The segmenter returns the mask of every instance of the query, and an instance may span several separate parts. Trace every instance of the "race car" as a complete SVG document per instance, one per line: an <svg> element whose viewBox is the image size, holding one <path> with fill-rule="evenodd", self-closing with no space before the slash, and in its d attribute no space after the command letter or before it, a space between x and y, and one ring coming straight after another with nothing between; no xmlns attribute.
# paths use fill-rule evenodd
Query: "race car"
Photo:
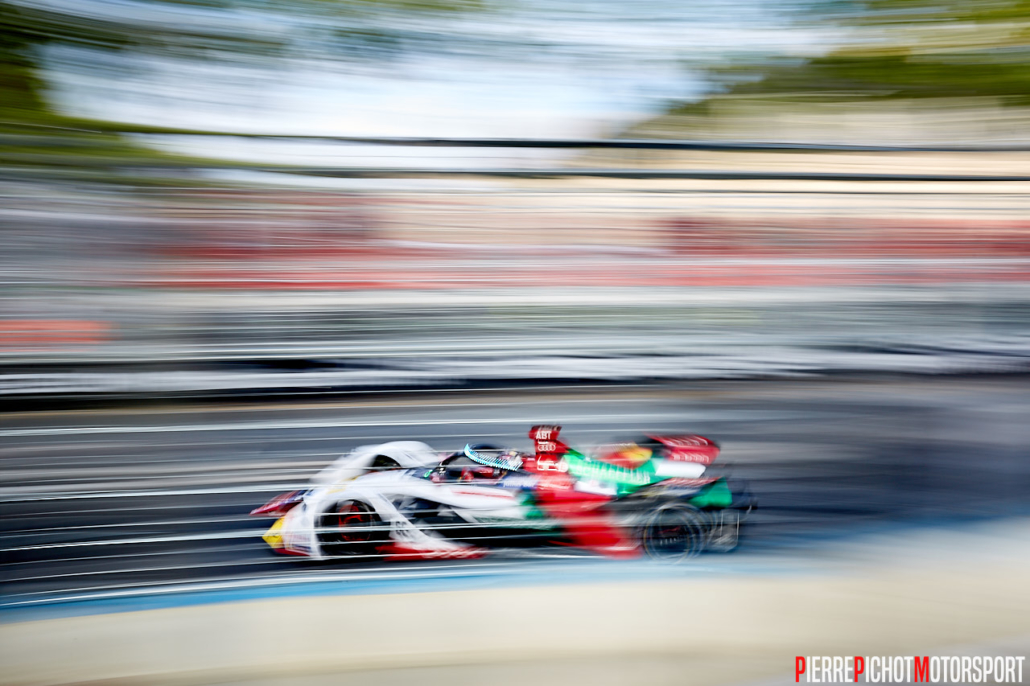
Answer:
<svg viewBox="0 0 1030 686"><path fill-rule="evenodd" d="M561 426L539 425L529 431L536 452L531 454L492 445L468 444L459 452L439 454L422 442L406 441L359 448L324 469L307 489L280 495L250 514L277 517L263 539L277 552L321 559L336 558L436 559L471 558L506 549L577 548L614 557L646 556L668 560L685 559L706 550L727 552L737 547L741 525L756 504L745 484L705 474L720 451L715 442L698 435L650 435L591 452L575 450L559 439Z"/></svg>

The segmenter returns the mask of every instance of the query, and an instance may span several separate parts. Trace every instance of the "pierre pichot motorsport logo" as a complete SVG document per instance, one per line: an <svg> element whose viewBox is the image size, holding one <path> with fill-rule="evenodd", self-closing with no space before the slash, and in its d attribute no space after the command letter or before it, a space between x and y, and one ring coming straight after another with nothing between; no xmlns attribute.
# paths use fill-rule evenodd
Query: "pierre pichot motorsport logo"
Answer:
<svg viewBox="0 0 1030 686"><path fill-rule="evenodd" d="M1022 683L1024 656L795 656L795 683L880 683L885 684L914 683L957 684L982 683Z"/></svg>

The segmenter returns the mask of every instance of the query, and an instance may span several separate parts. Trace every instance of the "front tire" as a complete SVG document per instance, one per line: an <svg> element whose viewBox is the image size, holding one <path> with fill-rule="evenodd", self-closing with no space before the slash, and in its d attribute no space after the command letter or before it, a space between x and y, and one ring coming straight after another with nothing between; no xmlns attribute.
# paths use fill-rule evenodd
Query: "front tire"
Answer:
<svg viewBox="0 0 1030 686"><path fill-rule="evenodd" d="M335 504L319 517L318 538L323 553L330 557L348 557L372 555L387 537L381 520L372 507L365 502L351 500Z"/></svg>

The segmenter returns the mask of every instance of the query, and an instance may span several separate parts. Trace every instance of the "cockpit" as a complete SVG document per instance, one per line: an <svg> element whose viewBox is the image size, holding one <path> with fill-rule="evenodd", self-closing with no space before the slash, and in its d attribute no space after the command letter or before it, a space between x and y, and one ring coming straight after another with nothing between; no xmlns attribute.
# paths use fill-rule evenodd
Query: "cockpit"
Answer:
<svg viewBox="0 0 1030 686"><path fill-rule="evenodd" d="M440 465L426 475L436 483L470 482L496 482L508 474L521 468L523 463L521 454L514 450L488 445L476 444L478 445L466 445L463 451L455 453L442 461Z"/></svg>

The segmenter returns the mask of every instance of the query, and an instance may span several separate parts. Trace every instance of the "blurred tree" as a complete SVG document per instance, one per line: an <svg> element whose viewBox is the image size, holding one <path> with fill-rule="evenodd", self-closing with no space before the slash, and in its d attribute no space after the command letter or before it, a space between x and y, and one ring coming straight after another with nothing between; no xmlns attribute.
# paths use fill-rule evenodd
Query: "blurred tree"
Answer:
<svg viewBox="0 0 1030 686"><path fill-rule="evenodd" d="M54 108L46 96L44 49L53 44L76 45L102 50L121 50L131 47L162 44L200 51L217 44L240 43L233 35L206 29L183 30L179 27L145 27L115 18L92 16L82 12L82 6L26 4L0 0L0 131L5 143L0 154L0 165L13 172L48 176L89 170L91 180L109 180L125 162L172 163L176 158L140 146L118 134L117 127L65 115Z"/></svg>
<svg viewBox="0 0 1030 686"><path fill-rule="evenodd" d="M346 59L373 53L380 59L384 51L402 49L395 35L370 27L367 18L374 13L447 13L482 10L485 0L211 0L141 0L114 10L103 2L42 3L31 0L0 0L0 133L6 142L0 153L0 166L23 172L62 171L103 168L114 173L123 163L181 166L190 164L188 158L155 152L123 137L121 133L147 129L78 118L59 111L47 98L45 50L59 45L85 48L93 54L122 53L121 68L132 68L133 56L150 52L198 59L236 61L243 55L273 61L314 42L311 31L320 29L327 40L319 45L327 50L319 58ZM263 14L266 20L258 29L240 19Z"/></svg>
<svg viewBox="0 0 1030 686"><path fill-rule="evenodd" d="M228 27L191 25L187 27L176 25L163 26L156 22L143 22L89 13L89 5L63 5L23 4L6 0L0 0L0 116L5 124L18 123L66 124L73 121L55 111L45 99L43 51L46 46L54 44L76 45L101 50L118 50L159 46L203 52L226 50L261 49L268 52L278 47L273 41L240 36Z"/></svg>
<svg viewBox="0 0 1030 686"><path fill-rule="evenodd" d="M856 31L858 42L802 64L774 67L762 73L760 80L735 86L735 93L802 93L834 97L844 93L870 98L999 97L1007 104L1030 105L1030 0L869 0L860 12L845 19Z"/></svg>
<svg viewBox="0 0 1030 686"><path fill-rule="evenodd" d="M868 102L903 100L991 98L995 105L1030 106L1030 0L866 0L857 4L834 1L815 5L811 21L840 30L846 43L822 56L807 59L775 58L716 66L710 73L720 88L704 101L671 105L665 116L705 117L719 103L733 102L736 110L746 109L748 100L767 102Z"/></svg>
<svg viewBox="0 0 1030 686"><path fill-rule="evenodd" d="M37 117L46 112L46 106L40 94L41 86L37 72L33 48L38 38L33 34L31 20L18 8L5 1L0 0L0 116L5 120L26 117Z"/></svg>

